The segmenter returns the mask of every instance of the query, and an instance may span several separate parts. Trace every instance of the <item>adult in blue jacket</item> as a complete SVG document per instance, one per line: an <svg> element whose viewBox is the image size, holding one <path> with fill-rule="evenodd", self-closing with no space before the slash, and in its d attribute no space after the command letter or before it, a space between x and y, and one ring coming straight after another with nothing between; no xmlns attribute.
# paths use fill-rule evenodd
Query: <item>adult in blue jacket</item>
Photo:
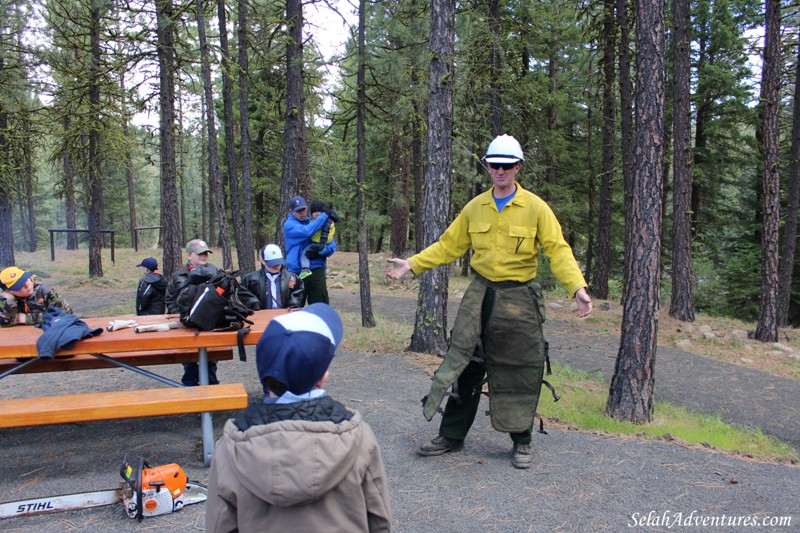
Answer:
<svg viewBox="0 0 800 533"><path fill-rule="evenodd" d="M301 196L295 196L290 200L289 213L283 227L286 252L286 266L289 271L299 275L302 269L300 257L305 247L310 244L311 237L320 230L328 219L334 213L324 212L312 219L305 199ZM336 242L334 238L327 244L320 243L319 251L306 253L310 263L311 274L304 279L305 294L303 304L324 303L329 304L329 298L326 283L326 261L336 250Z"/></svg>

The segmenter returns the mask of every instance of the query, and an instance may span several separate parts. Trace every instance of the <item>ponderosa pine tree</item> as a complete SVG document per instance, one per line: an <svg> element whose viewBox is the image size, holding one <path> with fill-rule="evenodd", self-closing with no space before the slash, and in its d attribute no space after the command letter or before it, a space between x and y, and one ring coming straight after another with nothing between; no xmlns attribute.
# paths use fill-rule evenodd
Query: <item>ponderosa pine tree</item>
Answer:
<svg viewBox="0 0 800 533"><path fill-rule="evenodd" d="M175 95L174 82L176 69L174 41L175 33L175 16L172 0L155 0L157 23L157 51L159 66L159 115L161 220L162 232L163 258L161 266L162 274L168 278L181 267L183 260L182 250L185 243L180 242L181 231L179 217L177 186L174 131L175 117Z"/></svg>
<svg viewBox="0 0 800 533"><path fill-rule="evenodd" d="M607 415L617 419L640 423L652 421L654 402L654 370L657 341L659 304L663 165L664 148L665 48L664 5L660 0L638 0L636 4L636 27L648 29L636 33L636 122L631 206L630 222L626 224L625 282L621 341L605 411Z"/></svg>
<svg viewBox="0 0 800 533"><path fill-rule="evenodd" d="M604 0L602 41L603 45L602 69L603 75L602 136L602 158L600 180L600 191L595 259L595 268L592 278L590 291L593 296L600 299L607 299L609 295L608 281L611 264L611 248L612 200L615 169L615 147L616 101L614 87L615 69L616 27L614 15L614 0Z"/></svg>
<svg viewBox="0 0 800 533"><path fill-rule="evenodd" d="M217 242L222 250L224 269L232 269L232 259L231 246L228 231L228 225L223 186L219 168L213 89L211 78L209 45L206 36L204 5L203 0L196 0L198 35L201 57L201 65L205 102L205 113L208 147L208 165L210 189L214 210L219 227Z"/></svg>
<svg viewBox="0 0 800 533"><path fill-rule="evenodd" d="M767 0L765 7L765 40L762 77L763 135L763 220L762 245L760 314L754 337L764 342L776 342L778 330L778 237L780 221L779 122L780 98L779 88L781 67L780 22L780 0Z"/></svg>
<svg viewBox="0 0 800 533"><path fill-rule="evenodd" d="M453 81L455 26L455 4L447 0L432 0L431 7L429 42L430 50L427 151L427 171L423 206L418 210L417 221L423 223L423 248L437 240L449 223L451 154L452 146ZM447 309L449 276L447 268L437 268L420 275L419 291L414 329L409 350L427 353L444 353L447 348Z"/></svg>
<svg viewBox="0 0 800 533"><path fill-rule="evenodd" d="M690 21L689 0L673 0L673 140L673 210L672 243L673 254L671 306L668 314L682 321L694 321L694 307L692 289L691 222L692 162L690 101Z"/></svg>
<svg viewBox="0 0 800 533"><path fill-rule="evenodd" d="M359 0L358 12L359 16L358 31L357 117L357 162L356 177L358 205L357 209L358 229L357 245L358 249L359 264L361 319L362 327L375 327L376 324L372 309L368 256L369 235L366 220L367 204L365 198L366 170L365 120L366 108L366 96L365 65L366 57L365 40L366 18L366 0Z"/></svg>
<svg viewBox="0 0 800 533"><path fill-rule="evenodd" d="M800 207L800 45L799 43L796 58L793 103L790 157L784 229L782 236L782 244L779 269L778 308L778 326L788 326L790 322L789 317L793 276L796 254L798 211Z"/></svg>

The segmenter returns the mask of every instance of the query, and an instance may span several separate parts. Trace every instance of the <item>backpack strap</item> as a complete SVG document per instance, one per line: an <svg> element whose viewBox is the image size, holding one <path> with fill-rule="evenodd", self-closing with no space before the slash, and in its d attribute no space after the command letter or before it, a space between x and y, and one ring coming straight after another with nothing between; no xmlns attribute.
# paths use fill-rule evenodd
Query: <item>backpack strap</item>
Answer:
<svg viewBox="0 0 800 533"><path fill-rule="evenodd" d="M246 353L244 343L244 336L250 332L250 327L244 327L239 329L237 333L237 341L239 353L239 357L240 361L245 362L246 360ZM251 324L253 322L247 321Z"/></svg>

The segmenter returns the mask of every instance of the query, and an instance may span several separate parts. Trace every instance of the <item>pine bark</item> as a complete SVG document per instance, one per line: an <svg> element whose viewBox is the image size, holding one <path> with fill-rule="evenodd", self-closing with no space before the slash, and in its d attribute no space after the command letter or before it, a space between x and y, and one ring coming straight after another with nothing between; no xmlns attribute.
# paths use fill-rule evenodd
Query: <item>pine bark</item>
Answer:
<svg viewBox="0 0 800 533"><path fill-rule="evenodd" d="M286 0L286 17L289 36L286 47L287 85L287 101L282 170L281 192L279 216L277 218L276 239L282 247L284 243L282 227L288 208L289 200L297 193L308 199L310 180L308 172L307 138L305 126L303 74L303 51L302 30L304 21L301 0Z"/></svg>
<svg viewBox="0 0 800 533"><path fill-rule="evenodd" d="M160 89L159 87L159 110L161 219L163 247L162 274L169 279L173 273L181 267L183 260L181 252L180 231L176 174L174 133L173 126L175 122L175 88L174 84L175 66L174 36L175 32L174 16L172 0L156 0L157 30Z"/></svg>
<svg viewBox="0 0 800 533"><path fill-rule="evenodd" d="M38 235L37 222L35 209L36 177L33 168L33 145L28 142L22 146L24 160L25 194L27 218L28 252L36 252L38 245ZM31 139L30 123L24 121L23 125L24 139Z"/></svg>
<svg viewBox="0 0 800 533"><path fill-rule="evenodd" d="M795 82L793 102L793 114L791 140L791 151L787 189L787 198L782 249L780 257L779 272L778 305L778 326L789 326L789 311L793 278L793 272L796 255L798 212L800 208L800 45L798 45L798 51L795 69Z"/></svg>
<svg viewBox="0 0 800 533"><path fill-rule="evenodd" d="M131 143L129 129L128 119L129 115L127 105L125 82L125 72L120 72L120 83L122 114L122 122L123 136L127 142L124 154L124 164L128 196L129 210L129 218L131 241L132 248L137 238L135 229L137 226L135 184L133 170L133 166L132 155L130 147Z"/></svg>
<svg viewBox="0 0 800 533"><path fill-rule="evenodd" d="M431 0L430 32L429 98L428 109L427 160L428 173L425 182L424 204L422 212L417 215L418 224L424 220L423 245L427 246L435 242L447 227L449 221L450 201L450 179L453 99L453 63L455 28L455 3L445 0ZM437 268L421 275L414 330L409 350L418 352L443 354L447 348L447 306L449 277L447 268Z"/></svg>
<svg viewBox="0 0 800 533"><path fill-rule="evenodd" d="M410 189L410 180L408 166L401 145L401 140L396 135L391 138L390 146L391 176L391 183L387 184L395 192L388 199L391 223L390 227L391 235L390 240L391 252L394 257L401 257L406 253L408 246L408 227L409 209L408 204Z"/></svg>
<svg viewBox="0 0 800 533"><path fill-rule="evenodd" d="M780 219L779 130L780 95L779 90L781 65L780 22L780 0L767 0L765 10L765 43L762 75L763 95L763 154L764 158L763 191L763 217L760 313L754 337L764 342L776 342L778 331L778 243Z"/></svg>
<svg viewBox="0 0 800 533"><path fill-rule="evenodd" d="M225 144L231 213L234 236L236 243L238 268L243 274L255 270L253 249L251 239L245 237L243 221L239 176L236 163L234 128L232 63L230 53L227 31L227 16L225 4L225 0L217 0L219 29L220 36L221 70L223 81L223 116L225 136Z"/></svg>
<svg viewBox="0 0 800 533"><path fill-rule="evenodd" d="M227 219L224 192L219 166L213 92L210 69L209 45L206 36L204 5L203 0L197 0L196 5L197 13L198 35L201 57L201 63L205 100L205 113L207 133L209 182L211 195L219 229L216 241L222 251L223 269L232 269L232 258Z"/></svg>
<svg viewBox="0 0 800 533"><path fill-rule="evenodd" d="M91 53L91 67L88 91L89 105L93 113L89 133L89 162L87 178L87 189L89 245L89 277L103 277L102 254L103 234L97 231L103 228L103 195L102 178L100 164L100 127L98 111L100 107L100 11L95 3L90 11L91 21L90 43Z"/></svg>
<svg viewBox="0 0 800 533"><path fill-rule="evenodd" d="M692 188L692 159L690 109L690 0L673 0L673 70L674 74L673 109L673 136L674 140L673 153L673 215L672 238L673 253L672 290L669 315L683 321L695 321L692 289L691 222Z"/></svg>
<svg viewBox="0 0 800 533"><path fill-rule="evenodd" d="M611 236L613 181L615 166L615 140L616 108L614 88L616 27L614 17L614 0L604 0L603 48L604 52L602 61L603 81L602 160L601 164L600 193L597 240L595 258L595 268L592 281L591 292L596 298L607 299L609 295L608 281L611 259Z"/></svg>
<svg viewBox="0 0 800 533"><path fill-rule="evenodd" d="M242 185L244 226L243 230L245 242L248 247L253 247L254 243L253 218L252 206L253 202L250 155L249 116L249 75L248 52L249 43L247 38L248 26L248 0L238 0L238 50L239 84L240 141L240 152ZM248 257L252 263L252 270L256 269L252 252ZM239 269L243 269L241 262ZM257 249L259 244L255 244Z"/></svg>
<svg viewBox="0 0 800 533"><path fill-rule="evenodd" d="M357 244L359 259L359 264L361 319L363 327L375 327L376 324L372 308L368 258L369 248L369 235L366 220L366 213L367 207L364 195L364 191L366 187L366 141L365 136L366 92L365 72L366 64L365 37L366 11L365 0L359 0L358 55L357 88L357 196L358 205L357 209L358 229Z"/></svg>
<svg viewBox="0 0 800 533"><path fill-rule="evenodd" d="M492 136L493 138L502 134L502 99L500 83L502 79L501 70L501 45L499 41L500 31L500 4L499 0L489 0L488 5L488 19L489 33L495 39L491 44L491 50L490 54L491 66L492 71L489 78L489 84L491 116Z"/></svg>
<svg viewBox="0 0 800 533"><path fill-rule="evenodd" d="M614 418L639 423L652 421L654 398L653 393L658 324L660 256L661 247L662 186L663 182L665 65L664 50L664 5L658 0L638 0L636 9L637 17L637 79L636 100L637 120L635 138L631 204L630 223L626 225L625 296L620 347L606 405L606 414Z"/></svg>
<svg viewBox="0 0 800 533"><path fill-rule="evenodd" d="M0 102L0 173L0 220L0 265L15 265L13 225L13 207L11 199L13 190L10 181L7 169L9 165L8 157L9 149L9 142L7 134L8 128L8 114L2 102ZM3 67L3 59L0 54L0 71ZM2 42L2 35L0 35L0 45Z"/></svg>
<svg viewBox="0 0 800 533"><path fill-rule="evenodd" d="M625 213L631 209L631 200L634 126L633 121L633 89L631 75L631 60L630 43L629 4L628 0L617 0L616 10L617 24L619 28L619 70L618 74L620 99L620 139L621 165ZM628 217L625 217L626 225L629 221ZM625 285L623 278L623 290ZM623 292L622 298L626 297Z"/></svg>
<svg viewBox="0 0 800 533"><path fill-rule="evenodd" d="M75 178L75 173L71 155L65 152L62 157L63 157L62 163L64 175L64 183L63 187L65 216L67 229L77 229L76 223L77 211L74 182ZM67 233L67 250L74 250L78 249L78 237L76 233ZM64 135L68 135L71 125L70 119L67 114L63 119L63 125Z"/></svg>

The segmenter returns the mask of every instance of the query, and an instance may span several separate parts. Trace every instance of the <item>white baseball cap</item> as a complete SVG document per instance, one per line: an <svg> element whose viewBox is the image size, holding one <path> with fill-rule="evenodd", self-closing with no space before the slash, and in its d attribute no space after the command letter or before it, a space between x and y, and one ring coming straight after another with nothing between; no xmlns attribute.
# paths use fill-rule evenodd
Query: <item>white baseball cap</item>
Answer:
<svg viewBox="0 0 800 533"><path fill-rule="evenodd" d="M268 267L274 267L280 265L284 265L285 263L282 252L279 246L274 244L266 244L261 251L261 256Z"/></svg>

